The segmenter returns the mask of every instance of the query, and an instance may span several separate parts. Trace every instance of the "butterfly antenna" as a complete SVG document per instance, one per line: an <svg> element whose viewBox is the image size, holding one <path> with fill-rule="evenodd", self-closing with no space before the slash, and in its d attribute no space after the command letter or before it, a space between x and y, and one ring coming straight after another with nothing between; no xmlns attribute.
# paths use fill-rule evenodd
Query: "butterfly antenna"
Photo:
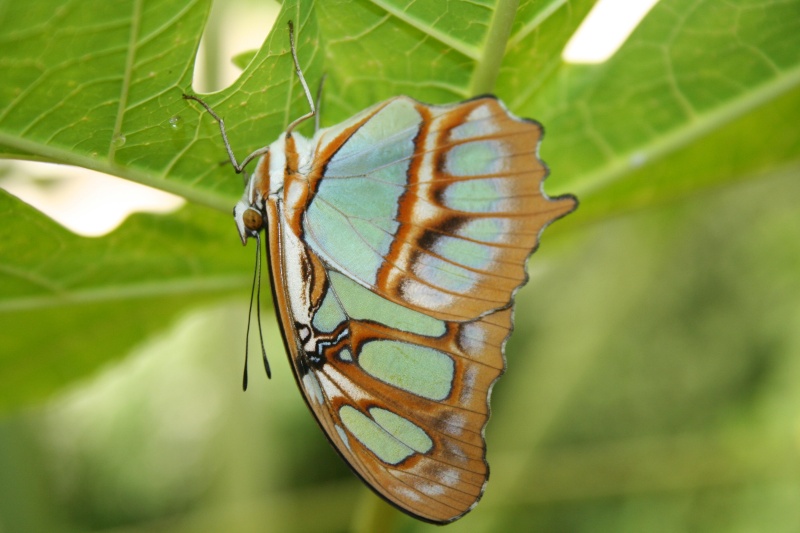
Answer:
<svg viewBox="0 0 800 533"><path fill-rule="evenodd" d="M257 274L258 278L257 291L257 299L256 303L257 313L257 317L262 356L264 366L268 379L271 379L271 372L265 348L261 317L261 308L260 304L261 300L260 294L262 277L261 274L263 261L260 256L261 238L260 233L256 233L256 238L256 253L258 257L257 262Z"/></svg>
<svg viewBox="0 0 800 533"><path fill-rule="evenodd" d="M259 251L259 244L260 239L257 238L256 253L256 262L254 270L253 282L251 289L251 295L248 313L248 319L246 331L245 360L243 374L243 390L246 391L248 384L248 370L249 348L249 338L252 316L252 309L256 286L257 276L259 268L258 268L260 256Z"/></svg>
<svg viewBox="0 0 800 533"><path fill-rule="evenodd" d="M261 242L260 234L256 234L256 260L254 272L248 316L248 320L246 332L245 361L243 375L243 390L247 391L248 381L249 338L252 316L252 311L254 299L256 300L257 318L263 360L268 379L272 377L264 345L264 340L261 322L260 309L261 268L261 258L260 254Z"/></svg>

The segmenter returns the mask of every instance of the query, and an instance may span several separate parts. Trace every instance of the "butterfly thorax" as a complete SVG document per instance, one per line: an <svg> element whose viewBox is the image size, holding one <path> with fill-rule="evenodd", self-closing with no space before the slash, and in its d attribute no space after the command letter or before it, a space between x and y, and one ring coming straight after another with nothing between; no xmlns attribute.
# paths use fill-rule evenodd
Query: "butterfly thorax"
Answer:
<svg viewBox="0 0 800 533"><path fill-rule="evenodd" d="M322 333L315 331L312 322L314 314L320 306L327 279L322 262L303 243L303 216L313 198L311 183L320 179L314 176L312 163L313 147L309 140L297 134L290 133L282 136L270 145L268 150L258 161L241 198L234 208L234 216L243 244L250 237L254 237L262 230L268 230L270 255L279 261L271 265L284 278L297 280L277 292L287 299L292 310L292 328L301 342L298 346L299 366L308 369L325 365L323 347L342 342L346 335L340 331Z"/></svg>
<svg viewBox="0 0 800 533"><path fill-rule="evenodd" d="M309 140L298 134L290 133L282 136L269 146L268 151L259 158L254 171L250 176L242 196L234 208L233 213L243 244L251 237L266 227L266 200L271 196L282 203L291 228L300 233L302 215L311 200L311 189L308 175L312 167L313 146Z"/></svg>

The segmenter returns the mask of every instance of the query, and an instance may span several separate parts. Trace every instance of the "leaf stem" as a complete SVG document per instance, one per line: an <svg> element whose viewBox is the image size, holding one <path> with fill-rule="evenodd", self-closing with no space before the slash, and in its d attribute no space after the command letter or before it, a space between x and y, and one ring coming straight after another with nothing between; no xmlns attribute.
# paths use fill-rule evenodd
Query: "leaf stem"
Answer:
<svg viewBox="0 0 800 533"><path fill-rule="evenodd" d="M401 516L399 512L370 491L364 488L351 525L351 530L355 533L367 533L376 531L387 532L397 531L397 519Z"/></svg>
<svg viewBox="0 0 800 533"><path fill-rule="evenodd" d="M469 94L474 95L484 94L493 92L511 32L518 5L518 0L498 0L486 37L486 43L481 57L477 62L469 87Z"/></svg>

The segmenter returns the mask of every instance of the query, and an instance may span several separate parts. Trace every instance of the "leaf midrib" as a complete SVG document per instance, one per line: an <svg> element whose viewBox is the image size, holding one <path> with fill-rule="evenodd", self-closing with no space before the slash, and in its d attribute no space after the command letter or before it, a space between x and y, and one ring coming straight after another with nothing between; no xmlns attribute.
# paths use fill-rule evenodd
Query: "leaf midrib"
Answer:
<svg viewBox="0 0 800 533"><path fill-rule="evenodd" d="M212 276L185 278L175 278L154 282L147 282L107 285L101 287L62 291L57 294L42 296L11 298L0 302L0 313L16 312L83 304L161 297L172 295L209 293L227 291L245 288L249 282L249 276L234 275Z"/></svg>
<svg viewBox="0 0 800 533"><path fill-rule="evenodd" d="M159 177L155 173L136 169L132 167L118 166L109 161L98 160L66 149L22 138L0 131L0 146L4 145L22 151L37 155L42 160L62 164L67 164L101 172L126 179L167 192L180 196L191 202L218 210L229 214L231 206L236 199L216 192L204 190L175 180L169 180Z"/></svg>
<svg viewBox="0 0 800 533"><path fill-rule="evenodd" d="M408 13L399 9L395 6L385 0L371 0L371 2L393 16L435 39L450 48L477 62L481 59L481 54L479 49L438 30L422 21L409 15Z"/></svg>
<svg viewBox="0 0 800 533"><path fill-rule="evenodd" d="M122 126L128 102L129 90L133 74L136 54L138 49L137 44L141 20L142 8L142 0L135 0L133 7L133 12L131 19L126 57L117 111L116 115L111 139L109 143L108 160L113 162L115 160L116 150L118 145L116 141L121 134Z"/></svg>
<svg viewBox="0 0 800 533"><path fill-rule="evenodd" d="M654 138L652 142L638 146L635 151L619 154L594 172L582 175L570 185L571 189L585 198L600 191L608 185L631 171L632 165L632 156L636 155L637 159L649 164L687 145L691 142L716 130L764 104L769 102L800 85L800 64L756 88L746 92L740 97L730 100L726 104L706 113L697 114L682 126L666 134Z"/></svg>

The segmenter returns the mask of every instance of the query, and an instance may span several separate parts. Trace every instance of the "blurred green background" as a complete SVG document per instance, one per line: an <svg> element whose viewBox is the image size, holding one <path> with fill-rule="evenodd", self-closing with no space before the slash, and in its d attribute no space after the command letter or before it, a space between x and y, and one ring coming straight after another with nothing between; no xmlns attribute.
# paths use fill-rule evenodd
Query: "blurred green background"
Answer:
<svg viewBox="0 0 800 533"><path fill-rule="evenodd" d="M779 50L766 64L787 58L781 91L723 122L727 127L701 129L692 140L656 148L654 162L622 171L596 163L597 153L568 147L570 119L591 138L590 113L572 107L567 93L559 105L536 112L548 129L541 156L553 166L548 191L575 191L584 203L574 215L549 227L529 267L531 282L518 294L515 332L507 346L508 370L494 388L487 438L491 477L481 504L447 531L648 532L800 532L800 127L800 90L798 84L800 37L787 40L800 18L800 3L774 1L752 8L748 2L732 2L748 21L727 19L723 8L716 15L720 27L748 25L768 34L760 51ZM202 261L182 239L204 228L209 252L241 277L176 303L144 296L130 313L106 321L102 302L89 317L69 306L26 307L14 298L25 292L12 267L33 248L66 242L114 254L113 243L64 236L37 213L4 197L3 300L0 306L4 408L0 424L0 531L192 532L211 531L367 531L376 524L406 532L434 530L389 508L360 483L330 448L297 392L267 300L263 318L274 379L264 380L257 358L251 362L250 391L240 392L251 247L241 250L228 214L191 205L173 218L136 214L115 234L120 241L167 227L176 241L153 241L153 266L175 255L201 271ZM582 85L624 68L624 63L606 69L582 66L563 72L536 94L555 94L559 88L580 92ZM721 3L664 1L653 10L650 29L674 15L714 9ZM46 227L35 240L21 239L13 223ZM99 352L102 365L75 378L69 369L83 364ZM574 2L570 28L576 27L592 2ZM713 63L749 64L722 49ZM115 353L120 336L131 341L124 358ZM638 142L639 132L609 149ZM711 66L695 77L715 79ZM116 261L137 264L133 253ZM637 42L645 50L649 33ZM601 83L593 96L610 89Z"/></svg>
<svg viewBox="0 0 800 533"><path fill-rule="evenodd" d="M698 195L680 202L598 223L556 240L545 237L531 269L532 279L518 299L516 330L507 348L508 372L495 386L487 435L491 480L479 508L447 529L459 531L796 531L800 526L800 300L800 181L788 174ZM125 359L38 407L5 418L0 426L0 517L5 531L346 531L362 503L374 498L336 457L299 398L271 315L264 316L274 378L265 380L257 360L251 361L251 388L244 394L239 389L247 301L245 295L188 311ZM434 529L398 514L400 532Z"/></svg>

